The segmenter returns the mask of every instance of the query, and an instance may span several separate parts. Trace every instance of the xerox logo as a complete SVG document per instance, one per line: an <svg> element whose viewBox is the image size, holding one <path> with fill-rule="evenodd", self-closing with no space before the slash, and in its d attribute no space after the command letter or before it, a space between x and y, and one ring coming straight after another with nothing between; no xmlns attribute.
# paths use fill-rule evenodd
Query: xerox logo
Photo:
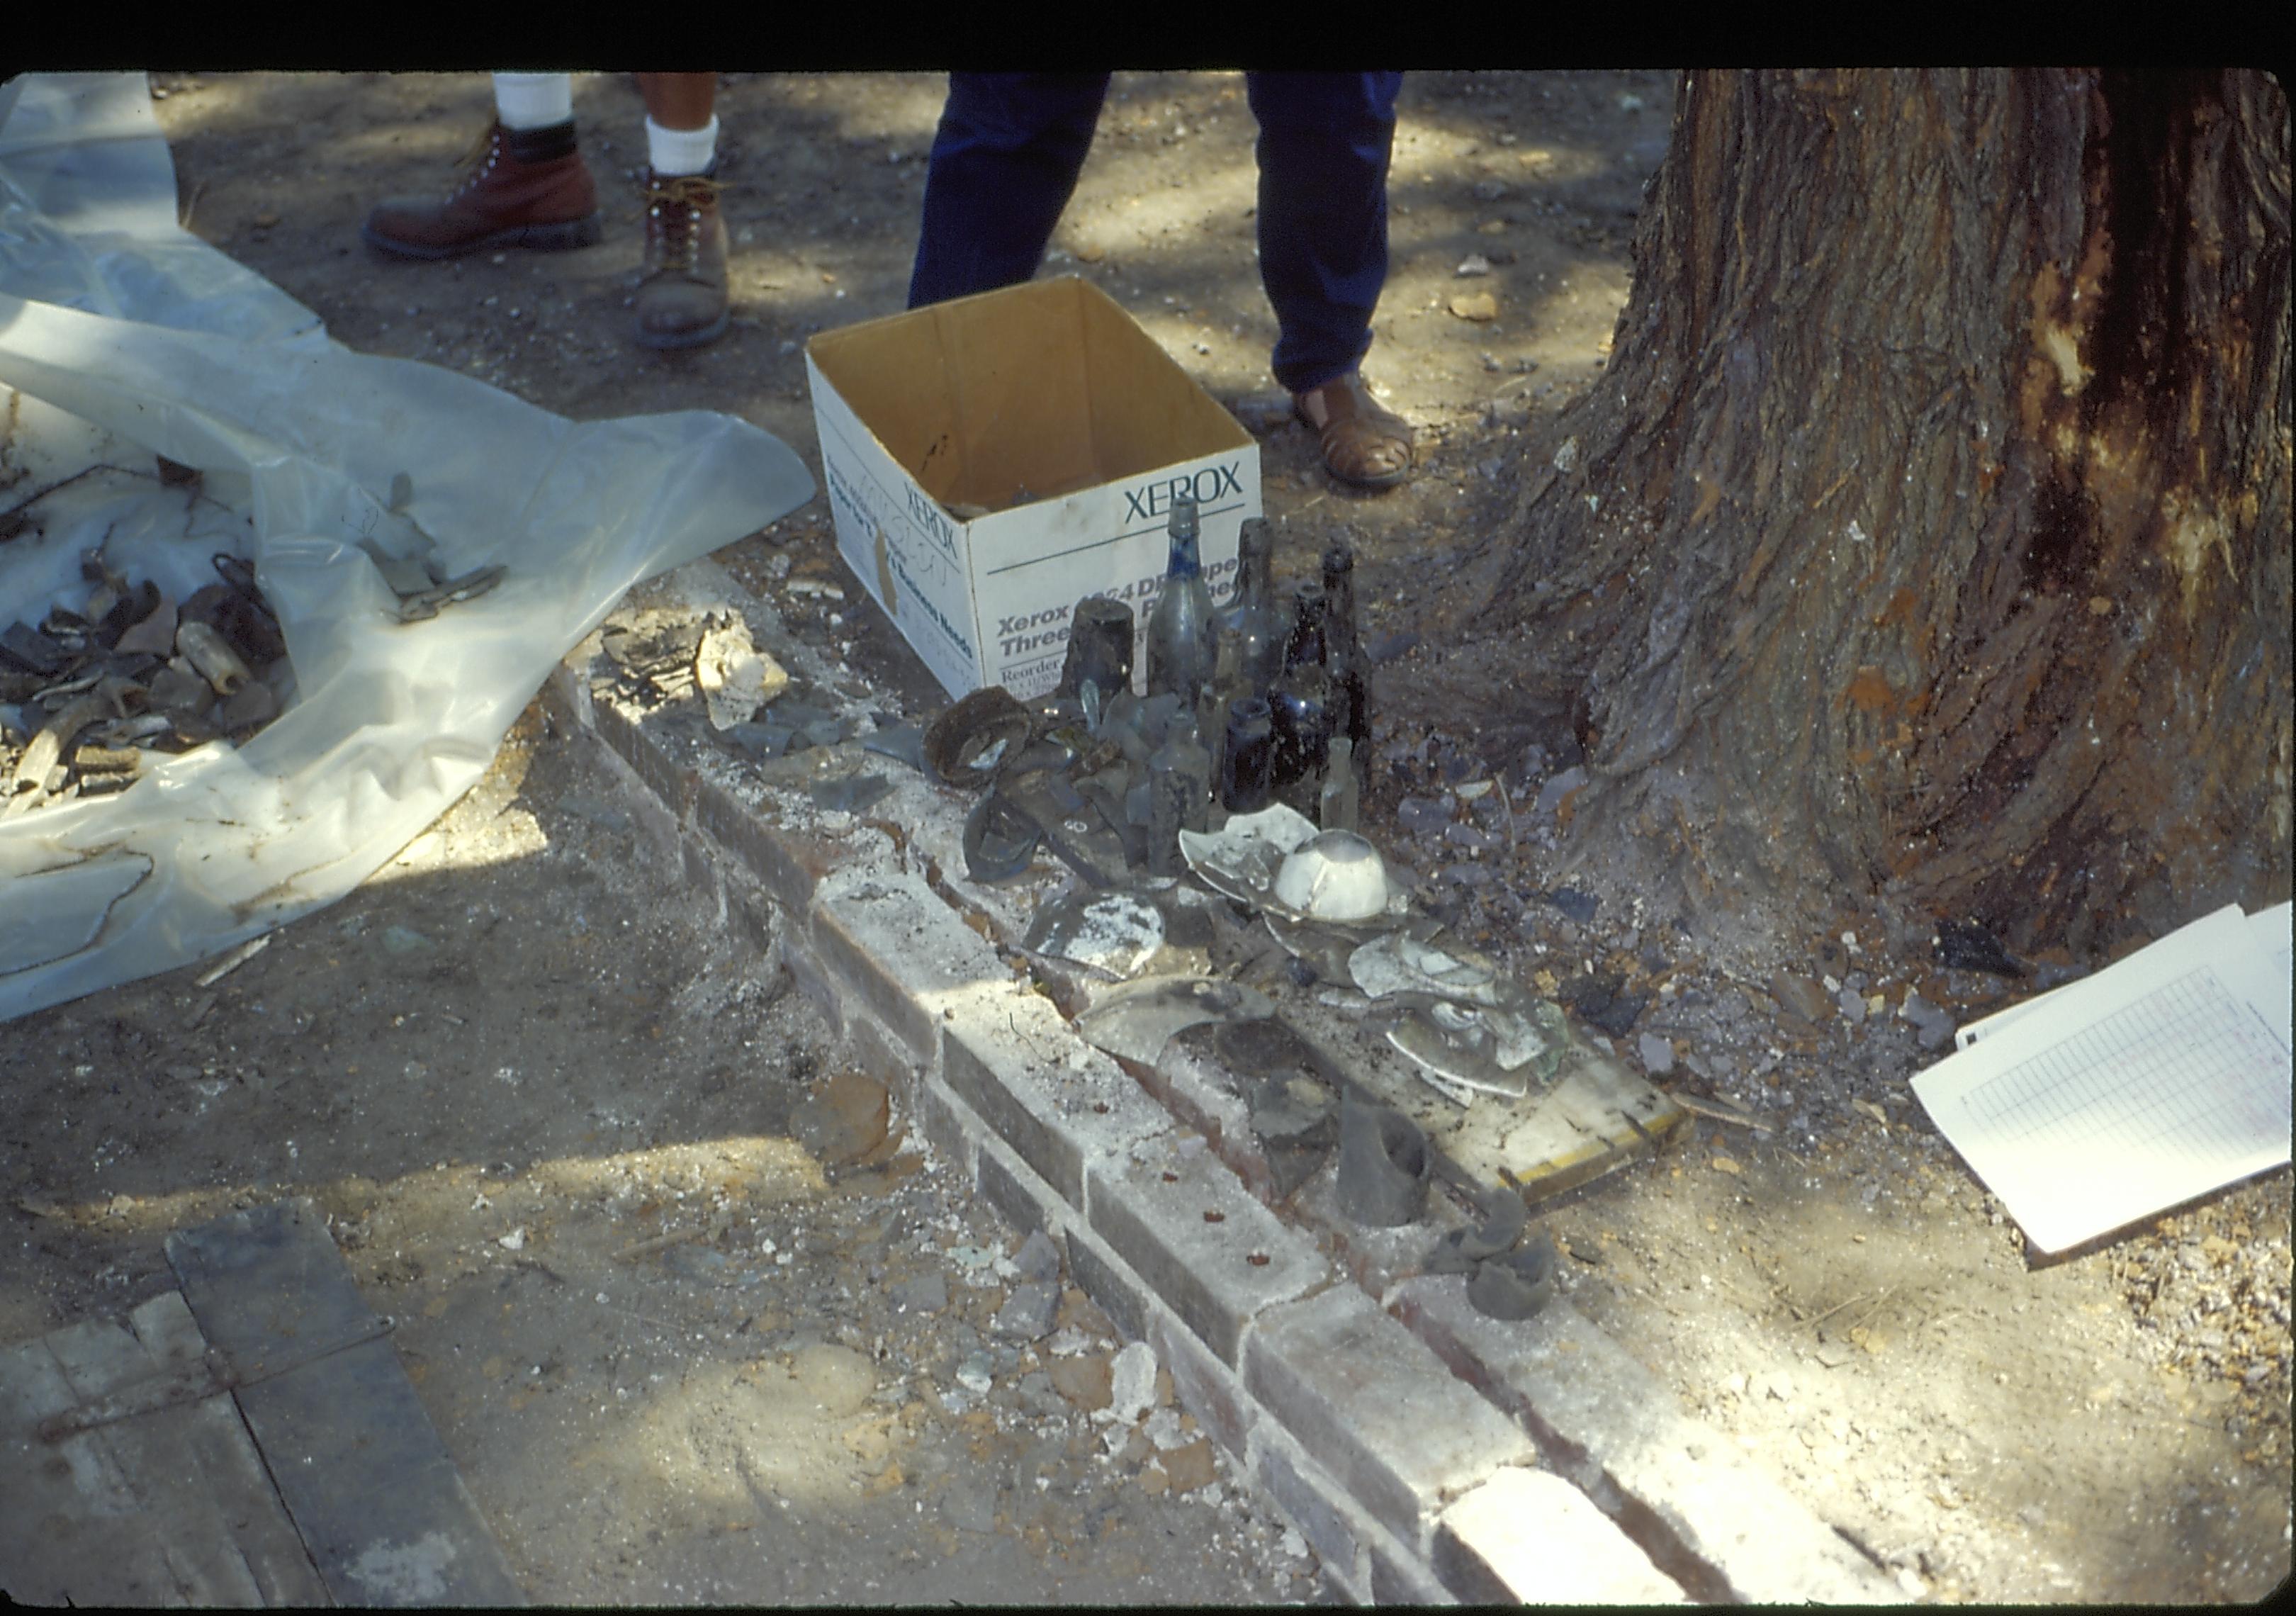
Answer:
<svg viewBox="0 0 2296 1616"><path fill-rule="evenodd" d="M1176 498L1191 496L1200 506L1210 505L1225 494L1242 498L1238 462L1203 468L1191 475L1179 475L1125 491L1128 520L1147 522L1167 516Z"/></svg>

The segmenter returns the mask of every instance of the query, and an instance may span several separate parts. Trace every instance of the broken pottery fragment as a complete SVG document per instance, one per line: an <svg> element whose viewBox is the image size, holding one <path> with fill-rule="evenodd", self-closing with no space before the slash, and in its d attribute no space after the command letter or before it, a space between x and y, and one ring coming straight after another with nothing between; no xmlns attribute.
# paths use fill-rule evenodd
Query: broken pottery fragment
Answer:
<svg viewBox="0 0 2296 1616"><path fill-rule="evenodd" d="M1377 849L1360 834L1345 829L1324 831L1284 857L1274 881L1268 906L1288 910L1292 917L1334 923L1362 923L1384 915L1401 915L1408 897L1391 878Z"/></svg>
<svg viewBox="0 0 2296 1616"><path fill-rule="evenodd" d="M1532 1082L1551 1083L1561 1062L1565 1042L1561 1013L1554 1005L1533 1000L1530 1013L1436 999L1431 1003L1406 1003L1386 1034L1390 1043L1424 1069L1456 1086L1515 1099L1527 1095Z"/></svg>
<svg viewBox="0 0 2296 1616"><path fill-rule="evenodd" d="M1189 868L1210 887L1235 900L1259 906L1273 896L1277 874L1284 857L1318 834L1313 821L1280 802L1257 813L1232 816L1219 832L1181 831L1177 839Z"/></svg>
<svg viewBox="0 0 2296 1616"><path fill-rule="evenodd" d="M1098 997L1093 1006L1076 1019L1076 1029L1089 1043L1112 1054L1152 1065L1173 1034L1205 1021L1257 1020L1273 1014L1273 1002L1265 995L1237 982L1206 977L1160 976L1117 985Z"/></svg>
<svg viewBox="0 0 2296 1616"><path fill-rule="evenodd" d="M1423 923L1369 940L1349 956L1348 974L1359 988L1374 998L1395 993L1418 993L1484 1005L1501 1005L1528 997L1500 973L1496 962L1446 937L1433 923Z"/></svg>
<svg viewBox="0 0 2296 1616"><path fill-rule="evenodd" d="M921 724L911 723L894 726L881 726L862 741L862 749L891 758L922 773L926 767L922 746L923 727Z"/></svg>
<svg viewBox="0 0 2296 1616"><path fill-rule="evenodd" d="M1038 908L1022 946L1030 952L1073 961L1119 979L1131 978L1163 944L1166 936L1163 913L1143 894L1121 890L1096 890L1087 889L1074 892Z"/></svg>
<svg viewBox="0 0 2296 1616"><path fill-rule="evenodd" d="M746 623L737 615L708 627L694 654L693 680L704 697L710 726L720 733L751 719L758 708L780 696L790 685L791 677L777 661L755 645Z"/></svg>

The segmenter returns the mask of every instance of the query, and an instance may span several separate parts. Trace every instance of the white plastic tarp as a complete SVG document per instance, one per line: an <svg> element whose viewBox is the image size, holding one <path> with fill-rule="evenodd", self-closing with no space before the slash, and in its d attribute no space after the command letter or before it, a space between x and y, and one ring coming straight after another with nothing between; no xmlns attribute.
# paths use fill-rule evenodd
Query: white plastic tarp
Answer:
<svg viewBox="0 0 2296 1616"><path fill-rule="evenodd" d="M340 898L406 845L485 772L503 735L556 663L635 583L751 533L811 498L812 479L788 447L742 420L705 411L576 423L445 368L350 352L285 292L177 227L174 171L141 75L32 75L0 83L0 518L38 490L91 464L103 468L38 501L24 530L0 541L0 628L85 599L79 557L100 546L114 570L183 596L213 578L215 551L247 556L284 633L296 686L282 714L240 749L218 742L165 759L124 792L0 818L0 1021L218 953ZM499 562L507 574L493 592L405 624L376 557L420 561L440 579ZM203 472L196 490L160 483L155 454Z"/></svg>

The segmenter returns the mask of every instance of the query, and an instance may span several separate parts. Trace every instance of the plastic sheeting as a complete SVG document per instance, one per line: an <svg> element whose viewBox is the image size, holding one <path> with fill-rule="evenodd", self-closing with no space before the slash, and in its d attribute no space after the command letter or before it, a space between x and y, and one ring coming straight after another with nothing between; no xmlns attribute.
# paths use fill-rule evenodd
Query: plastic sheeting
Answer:
<svg viewBox="0 0 2296 1616"><path fill-rule="evenodd" d="M0 1021L222 951L340 898L405 847L483 774L508 727L555 665L635 583L751 533L811 498L812 479L787 446L742 421L703 411L576 423L435 365L356 354L328 339L318 318L269 283L177 227L173 167L140 75L35 75L0 83L0 513L73 471L104 466L34 506L37 523L0 545L0 625L78 602L81 554L100 546L114 568L182 595L214 577L209 556L226 548L248 557L283 630L297 685L283 713L240 749L221 742L163 758L127 791L0 819ZM508 573L493 592L405 625L377 558L421 562L442 579L499 562ZM158 482L155 453L204 473L197 491Z"/></svg>

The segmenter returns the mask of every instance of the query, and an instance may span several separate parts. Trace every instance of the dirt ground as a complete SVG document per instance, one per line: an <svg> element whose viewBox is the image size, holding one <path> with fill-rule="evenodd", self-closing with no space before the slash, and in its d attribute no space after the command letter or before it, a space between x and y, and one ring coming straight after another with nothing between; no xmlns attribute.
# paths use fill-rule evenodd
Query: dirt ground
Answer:
<svg viewBox="0 0 2296 1616"><path fill-rule="evenodd" d="M551 1600L1283 1598L1314 1593L1311 1563L1224 1481L1198 1488L1193 1436L1171 1420L1115 1453L1067 1394L1114 1341L1071 1298L1061 1336L1020 1349L991 1330L1013 1238L907 1156L831 1183L790 1135L791 1110L834 1064L808 1010L673 897L620 783L530 713L493 775L401 862L207 991L186 972L24 1019L0 1036L14 1259L0 1271L0 1340L123 1307L162 1281L161 1235L233 1202L297 1190L318 1195L529 1590ZM1670 1087L1742 1108L1761 1129L1701 1118L1677 1144L1546 1211L1571 1253L1567 1293L1700 1413L1916 1593L1973 1603L2259 1599L2287 1576L2291 1548L2290 1175L2233 1189L2092 1254L2046 1267L1925 1120L1906 1079L1931 1059L1899 1011L1909 988L1962 1018L2100 963L2050 956L2023 985L1938 967L1922 938L1697 939L1628 885L1561 873L1539 790L1575 759L1400 700L1381 711L1370 833L1444 893L1445 913L1547 992L1582 1001L1590 980L1647 1005L1611 1018L1622 1052ZM1251 266L1252 126L1237 75L1119 74L1052 267L1104 286L1259 435L1281 579L1338 535L1357 546L1368 638L1418 632L1446 609L1444 564L1504 511L1512 456L1603 373L1642 182L1665 149L1670 74L1414 74L1406 82L1392 186L1394 266L1367 373L1422 428L1420 475L1385 496L1333 486L1265 372L1274 327ZM817 464L800 348L808 333L901 308L940 80L923 75L728 76L719 103L735 265L734 330L708 350L653 356L628 340L643 107L626 77L578 78L584 145L610 199L607 242L586 252L418 267L369 258L356 229L373 199L437 188L490 109L483 76L159 78L192 227L308 302L349 346L456 366L575 417L715 407L756 421ZM818 501L720 559L908 712L940 693L842 570ZM937 1275L948 1308L896 1312L896 1291ZM1491 291L1496 318L1463 319L1449 301Z"/></svg>

